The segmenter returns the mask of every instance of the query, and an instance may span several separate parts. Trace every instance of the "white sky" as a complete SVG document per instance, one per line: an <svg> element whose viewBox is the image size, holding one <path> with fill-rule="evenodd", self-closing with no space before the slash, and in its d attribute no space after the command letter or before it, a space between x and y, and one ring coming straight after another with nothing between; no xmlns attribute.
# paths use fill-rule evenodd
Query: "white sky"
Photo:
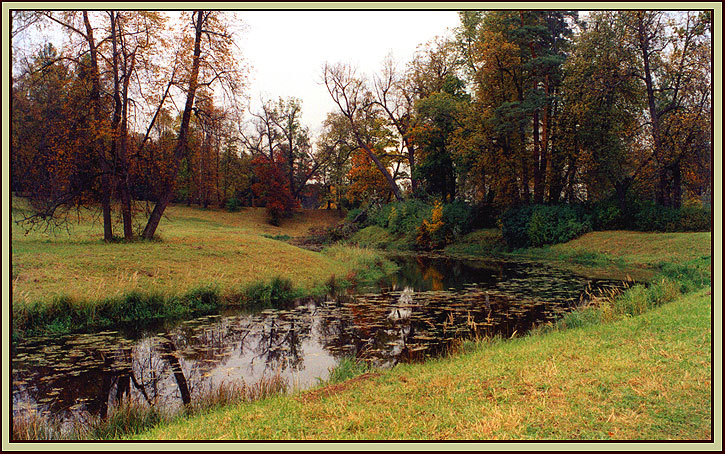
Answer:
<svg viewBox="0 0 725 454"><path fill-rule="evenodd" d="M259 105L260 95L271 99L292 96L302 99L302 121L314 135L318 132L327 113L337 109L322 82L322 66L325 62L334 63L341 62L356 65L359 72L370 75L380 70L384 58L391 52L401 68L412 58L417 46L445 33L459 24L456 11L240 11L235 13L246 25L246 29L240 33L239 45L246 60L252 67L248 92L252 106Z"/></svg>

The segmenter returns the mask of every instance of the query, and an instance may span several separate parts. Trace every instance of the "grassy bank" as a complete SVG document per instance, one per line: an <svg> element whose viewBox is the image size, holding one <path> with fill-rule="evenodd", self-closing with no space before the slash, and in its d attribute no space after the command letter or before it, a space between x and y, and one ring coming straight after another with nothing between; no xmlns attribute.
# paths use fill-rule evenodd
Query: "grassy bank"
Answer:
<svg viewBox="0 0 725 454"><path fill-rule="evenodd" d="M390 370L362 374L352 379L292 396L276 396L257 402L235 404L201 415L181 418L137 435L135 439L399 439L676 440L706 440L712 438L710 234L655 234L624 232L597 232L559 246L514 252L528 257L574 262L588 256L593 268L608 266L610 261L622 266L644 268L651 274L649 286L636 285L616 297L599 299L589 306L566 315L557 324L540 327L527 336L509 340L487 339L464 343L456 354L419 364L401 364ZM473 237L483 243L497 241L495 232L485 232Z"/></svg>
<svg viewBox="0 0 725 454"><path fill-rule="evenodd" d="M470 233L445 249L447 253L474 256L519 257L544 261L555 261L559 266L570 268L593 277L616 278L623 278L627 275L638 280L650 280L670 263L686 264L710 272L711 244L712 233L706 232L664 233L622 231L607 231L591 232L569 242L538 248L531 248L508 251L500 231L496 229L486 229Z"/></svg>
<svg viewBox="0 0 725 454"><path fill-rule="evenodd" d="M264 209L248 208L234 214L218 210L171 206L160 227L158 241L107 244L102 241L100 227L90 212L84 212L69 226L70 230L53 233L34 231L27 234L15 225L12 232L12 256L13 326L16 336L44 332L65 332L72 328L86 330L128 324L149 323L159 319L183 317L211 312L229 304L272 303L291 298L324 293L331 289L379 278L392 268L378 253L361 248L336 246L319 253L297 247L275 238L290 239L306 235L309 229L330 225L338 220L336 213L322 210L302 211L275 228L266 222ZM23 200L13 199L14 216L22 214Z"/></svg>
<svg viewBox="0 0 725 454"><path fill-rule="evenodd" d="M408 364L375 374L368 374L329 387L328 392L313 391L292 396L277 396L257 402L238 404L160 426L135 437L139 439L584 439L704 440L711 438L710 347L710 291L706 288L634 317L623 316L609 323L590 323L575 329L554 330L511 340L491 340L468 344L460 354L420 364Z"/></svg>

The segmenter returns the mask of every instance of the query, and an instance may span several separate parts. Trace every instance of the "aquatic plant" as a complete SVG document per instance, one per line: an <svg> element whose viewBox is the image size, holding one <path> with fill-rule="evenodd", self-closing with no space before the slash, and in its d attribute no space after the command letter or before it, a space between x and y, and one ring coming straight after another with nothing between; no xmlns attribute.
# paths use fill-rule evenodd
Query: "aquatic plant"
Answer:
<svg viewBox="0 0 725 454"><path fill-rule="evenodd" d="M367 372L370 368L368 364L358 360L353 357L343 357L336 366L330 369L327 383L332 384L339 383L355 377Z"/></svg>

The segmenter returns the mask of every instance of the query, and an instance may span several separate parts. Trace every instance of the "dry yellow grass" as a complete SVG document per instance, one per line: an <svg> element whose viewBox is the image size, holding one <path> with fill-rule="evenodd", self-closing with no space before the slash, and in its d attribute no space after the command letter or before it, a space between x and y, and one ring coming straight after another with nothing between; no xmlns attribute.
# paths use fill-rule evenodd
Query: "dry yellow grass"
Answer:
<svg viewBox="0 0 725 454"><path fill-rule="evenodd" d="M301 211L277 227L267 224L263 208L247 208L235 213L212 209L204 210L173 205L167 211L158 231L161 241L105 244L102 240L101 226L91 222L92 214L84 211L79 222L74 223L70 234L64 231L55 233L32 232L25 235L22 229L12 226L12 277L13 303L43 300L62 295L84 301L100 299L138 290L168 294L182 293L198 286L216 285L223 291L234 291L253 282L268 280L276 276L290 279L297 287L310 288L323 282L333 275L343 277L352 270L350 261L299 248L262 235L298 237L305 235L310 229L329 225L339 220L338 213L320 210Z"/></svg>
<svg viewBox="0 0 725 454"><path fill-rule="evenodd" d="M708 232L670 233L660 233L625 231L602 231L600 232L591 232L567 243L551 246L551 251L581 252L605 254L622 259L630 263L639 263L678 262L696 259L711 255L711 242L712 234Z"/></svg>

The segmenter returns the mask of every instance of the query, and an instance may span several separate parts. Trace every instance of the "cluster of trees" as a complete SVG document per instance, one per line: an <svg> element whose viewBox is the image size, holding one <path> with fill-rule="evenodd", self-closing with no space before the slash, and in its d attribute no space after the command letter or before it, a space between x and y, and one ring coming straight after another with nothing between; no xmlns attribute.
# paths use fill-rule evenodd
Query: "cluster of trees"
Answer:
<svg viewBox="0 0 725 454"><path fill-rule="evenodd" d="M460 13L461 23L453 37L426 44L404 70L397 72L390 61L370 81L357 76L348 65L325 66L325 82L355 145L367 158L353 166L379 169L378 179L370 172L349 173L353 180L367 181L368 195L386 188L388 196L400 199L406 191L417 197L433 196L444 201L461 199L501 208L524 204L549 204L613 200L624 213L631 200L651 200L661 206L679 208L685 199L707 202L711 186L711 16L709 12L595 11L582 20L575 11L468 11ZM329 127L333 139L340 134Z"/></svg>
<svg viewBox="0 0 725 454"><path fill-rule="evenodd" d="M173 28L167 16L154 11L13 11L13 36L31 27L55 24L68 34L68 47L61 52L48 43L30 59L12 62L22 70L12 80L12 137L11 141L12 189L30 196L35 211L22 220L27 223L61 222L71 208L95 204L101 207L105 240L113 240L113 211L120 212L124 237L130 239L139 232L145 239L153 237L166 207L176 197L177 181L186 179L203 198L208 199L210 174L218 175L221 168L240 167L236 160L222 159L234 151L229 149L229 113L213 105L214 93L224 92L232 97L242 88L244 76L233 50L233 37L222 13L200 10L181 14L178 20L182 27ZM143 228L134 229L134 201L141 198L151 202ZM233 185L228 179L216 182L216 191ZM213 150L216 155L215 168L209 156ZM228 148L219 154L220 143Z"/></svg>
<svg viewBox="0 0 725 454"><path fill-rule="evenodd" d="M233 39L223 13L198 11L181 16L186 27L173 33L164 14L140 11L13 13L13 34L43 21L62 25L74 44L61 53L48 44L22 65L21 73L12 80L12 189L29 194L37 211L27 219L58 219L58 210L90 203L102 207L106 240L112 238L111 215L118 206L125 237L132 238L136 200L155 204L140 235L151 239L166 206L173 200L204 205L267 205L273 223L304 201L344 207L411 197L449 202L460 200L501 209L517 205L613 201L623 213L633 200L646 200L677 209L687 200L707 202L711 189L711 12L597 11L580 18L576 11L461 11L459 26L451 36L436 39L420 47L414 58L401 68L389 57L378 73L366 78L350 65L326 63L322 68L323 82L337 108L329 114L316 141L301 123L301 101L294 98L264 101L245 124L233 99L243 86L245 74L233 51ZM230 95L222 103L219 93Z"/></svg>

